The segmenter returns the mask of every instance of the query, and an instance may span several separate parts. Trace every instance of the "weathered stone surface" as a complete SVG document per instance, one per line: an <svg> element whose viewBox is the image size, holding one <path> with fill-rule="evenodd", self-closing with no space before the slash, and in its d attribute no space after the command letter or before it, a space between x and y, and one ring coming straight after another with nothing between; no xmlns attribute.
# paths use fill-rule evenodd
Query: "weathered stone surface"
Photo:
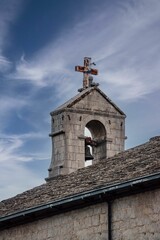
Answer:
<svg viewBox="0 0 160 240"><path fill-rule="evenodd" d="M49 179L58 175L69 173L75 171L81 167L85 167L85 139L78 137L85 134L85 127L87 127L90 131L94 140L98 141L97 147L93 146L94 163L99 160L104 159L107 157L111 157L119 152L124 150L125 130L125 115L98 87L89 87L51 113L52 121L51 132L50 136L52 137L52 157L50 167L49 175ZM71 165L67 163L71 161L75 162ZM79 159L75 158L78 156L79 154ZM107 140L110 139L110 142Z"/></svg>
<svg viewBox="0 0 160 240"><path fill-rule="evenodd" d="M0 232L0 240L23 240L21 239L30 240L93 240L108 240L108 207L106 202L94 205L84 208L76 210L43 219L38 221L8 229ZM138 194L118 199L112 202L112 240L159 240L160 232L160 209L159 205L160 193L160 189Z"/></svg>
<svg viewBox="0 0 160 240"><path fill-rule="evenodd" d="M118 199L113 203L113 220L112 218L113 224L113 239L118 240L160 240L160 210L159 206L160 194L160 190L156 190L152 191Z"/></svg>
<svg viewBox="0 0 160 240"><path fill-rule="evenodd" d="M144 144L139 146L120 153L115 156L111 158L106 159L85 168L80 169L73 173L66 175L56 177L52 180L42 185L25 192L14 197L0 202L0 216L2 216L32 207L69 196L89 190L101 187L102 186L109 186L113 184L120 183L134 178L152 174L156 173L160 173L160 137L157 137Z"/></svg>
<svg viewBox="0 0 160 240"><path fill-rule="evenodd" d="M107 240L107 203L102 203L104 204L99 204L89 207L77 210L72 211L41 220L27 224L19 226L16 228L12 228L8 230L1 231L0 236L0 240L23 240L21 239L30 240L88 240Z"/></svg>

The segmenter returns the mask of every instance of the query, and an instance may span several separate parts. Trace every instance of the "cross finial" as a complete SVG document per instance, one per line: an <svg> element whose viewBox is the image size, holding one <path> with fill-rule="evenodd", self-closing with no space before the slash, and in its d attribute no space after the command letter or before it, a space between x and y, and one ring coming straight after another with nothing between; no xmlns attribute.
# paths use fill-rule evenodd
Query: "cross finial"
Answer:
<svg viewBox="0 0 160 240"><path fill-rule="evenodd" d="M93 81L93 76L92 78L91 73L92 75L96 75L98 74L98 70L96 69L91 68L92 65L97 65L93 62L92 64L91 62L91 58L89 57L84 57L84 66L75 66L75 71L82 72L83 72L83 87L80 91L84 90L85 89L94 85L94 86L99 84L95 84L91 81Z"/></svg>

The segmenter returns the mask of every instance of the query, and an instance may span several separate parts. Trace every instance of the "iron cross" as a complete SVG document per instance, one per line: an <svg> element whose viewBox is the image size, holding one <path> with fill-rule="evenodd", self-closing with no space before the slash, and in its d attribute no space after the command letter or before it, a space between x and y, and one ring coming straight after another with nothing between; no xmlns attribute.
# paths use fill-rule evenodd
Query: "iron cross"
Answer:
<svg viewBox="0 0 160 240"><path fill-rule="evenodd" d="M90 77L90 74L95 75L99 74L98 73L98 70L96 69L92 69L91 66L94 65L95 65L95 63L91 63L91 58L87 57L84 57L84 66L75 66L75 71L82 72L83 72L83 89L90 87L91 85L89 77Z"/></svg>

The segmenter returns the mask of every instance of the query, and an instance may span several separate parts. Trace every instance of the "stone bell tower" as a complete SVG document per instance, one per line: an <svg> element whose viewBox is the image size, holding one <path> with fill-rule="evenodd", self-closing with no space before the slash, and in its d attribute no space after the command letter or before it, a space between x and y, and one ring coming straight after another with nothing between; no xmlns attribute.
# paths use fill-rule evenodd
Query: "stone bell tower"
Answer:
<svg viewBox="0 0 160 240"><path fill-rule="evenodd" d="M74 97L50 113L51 115L51 131L50 136L52 140L52 157L50 166L48 170L50 176L46 179L47 181L58 175L67 174L85 166L86 152L88 145L92 146L93 164L98 161L110 157L124 150L125 132L125 115L103 92L99 89L98 84L94 83L91 74L97 75L98 73L97 69L92 69L91 66L96 64L91 63L91 58L84 58L84 66L76 66L75 70L83 73L83 88L79 89L79 94ZM85 127L90 131L92 137L87 138L85 135Z"/></svg>

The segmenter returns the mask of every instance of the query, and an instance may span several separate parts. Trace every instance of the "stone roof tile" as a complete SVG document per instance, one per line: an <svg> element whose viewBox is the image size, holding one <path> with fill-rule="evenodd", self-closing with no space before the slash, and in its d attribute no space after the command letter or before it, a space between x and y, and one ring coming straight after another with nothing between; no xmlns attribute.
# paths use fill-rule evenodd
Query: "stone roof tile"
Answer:
<svg viewBox="0 0 160 240"><path fill-rule="evenodd" d="M90 190L99 188L103 186L109 186L113 184L116 184L136 178L156 173L160 173L160 137L158 136L151 139L147 143L125 151L118 154L113 157L103 160L102 160L97 163L87 167L80 169L73 173L66 175L56 177L52 180L40 186L34 188L30 190L24 192L12 198L0 202L0 216L4 216L12 213L34 207L51 202L52 201L59 200L65 197L84 192Z"/></svg>

